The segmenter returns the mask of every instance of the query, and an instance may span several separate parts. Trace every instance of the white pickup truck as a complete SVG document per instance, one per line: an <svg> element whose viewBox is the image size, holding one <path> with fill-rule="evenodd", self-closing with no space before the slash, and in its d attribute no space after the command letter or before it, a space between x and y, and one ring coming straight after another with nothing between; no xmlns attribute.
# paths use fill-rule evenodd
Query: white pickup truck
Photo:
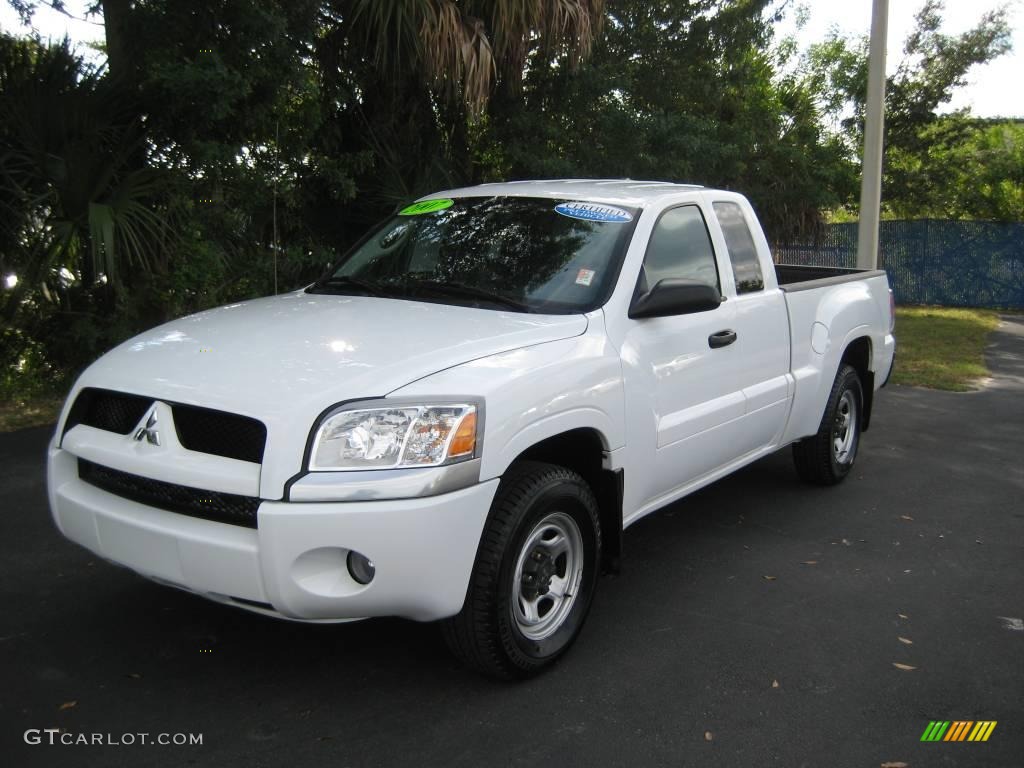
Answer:
<svg viewBox="0 0 1024 768"><path fill-rule="evenodd" d="M775 266L752 208L739 194L662 182L567 180L491 184L437 193L404 208L367 236L315 284L292 293L235 304L172 321L121 344L84 371L68 397L49 451L48 489L54 522L66 537L151 579L270 616L307 621L341 621L378 615L441 621L448 644L469 666L506 679L532 674L562 655L582 628L602 572L617 568L624 529L640 518L783 446L792 445L798 475L819 485L837 483L849 472L870 419L873 395L889 376L894 356L892 299L884 272Z"/></svg>

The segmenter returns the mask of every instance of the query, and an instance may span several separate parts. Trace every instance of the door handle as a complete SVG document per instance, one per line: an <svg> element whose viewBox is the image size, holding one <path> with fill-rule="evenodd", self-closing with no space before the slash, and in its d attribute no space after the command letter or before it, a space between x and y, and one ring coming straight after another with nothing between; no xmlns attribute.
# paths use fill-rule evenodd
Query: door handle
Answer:
<svg viewBox="0 0 1024 768"><path fill-rule="evenodd" d="M726 329L712 334L708 338L709 347L713 349L727 346L733 343L737 340L737 333L733 330Z"/></svg>

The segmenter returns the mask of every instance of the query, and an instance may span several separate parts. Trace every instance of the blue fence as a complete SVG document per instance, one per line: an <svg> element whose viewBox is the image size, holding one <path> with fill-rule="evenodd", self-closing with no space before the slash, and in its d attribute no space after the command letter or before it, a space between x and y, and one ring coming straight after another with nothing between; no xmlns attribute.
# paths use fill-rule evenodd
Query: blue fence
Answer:
<svg viewBox="0 0 1024 768"><path fill-rule="evenodd" d="M898 303L1024 309L1024 223L938 220L881 221L879 264L886 269ZM856 267L857 223L827 225L822 236L813 242L774 246L775 257L778 262L821 266Z"/></svg>

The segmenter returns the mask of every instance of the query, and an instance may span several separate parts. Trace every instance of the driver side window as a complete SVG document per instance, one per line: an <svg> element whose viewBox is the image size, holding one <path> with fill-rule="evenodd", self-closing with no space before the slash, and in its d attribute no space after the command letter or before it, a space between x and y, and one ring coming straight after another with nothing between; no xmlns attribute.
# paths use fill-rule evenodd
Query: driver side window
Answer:
<svg viewBox="0 0 1024 768"><path fill-rule="evenodd" d="M680 278L698 281L714 287L720 291L720 283L714 253L705 220L698 205L684 205L664 211L656 224L647 247L640 279L639 292L645 292L655 286L660 280L668 278Z"/></svg>

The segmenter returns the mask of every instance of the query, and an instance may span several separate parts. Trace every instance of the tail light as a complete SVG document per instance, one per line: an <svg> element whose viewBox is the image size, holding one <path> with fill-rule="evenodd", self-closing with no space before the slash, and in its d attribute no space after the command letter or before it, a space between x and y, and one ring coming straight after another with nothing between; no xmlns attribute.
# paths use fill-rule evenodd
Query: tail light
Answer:
<svg viewBox="0 0 1024 768"><path fill-rule="evenodd" d="M889 301L890 317L889 332L891 333L895 330L896 316L896 307L893 289L889 289Z"/></svg>

